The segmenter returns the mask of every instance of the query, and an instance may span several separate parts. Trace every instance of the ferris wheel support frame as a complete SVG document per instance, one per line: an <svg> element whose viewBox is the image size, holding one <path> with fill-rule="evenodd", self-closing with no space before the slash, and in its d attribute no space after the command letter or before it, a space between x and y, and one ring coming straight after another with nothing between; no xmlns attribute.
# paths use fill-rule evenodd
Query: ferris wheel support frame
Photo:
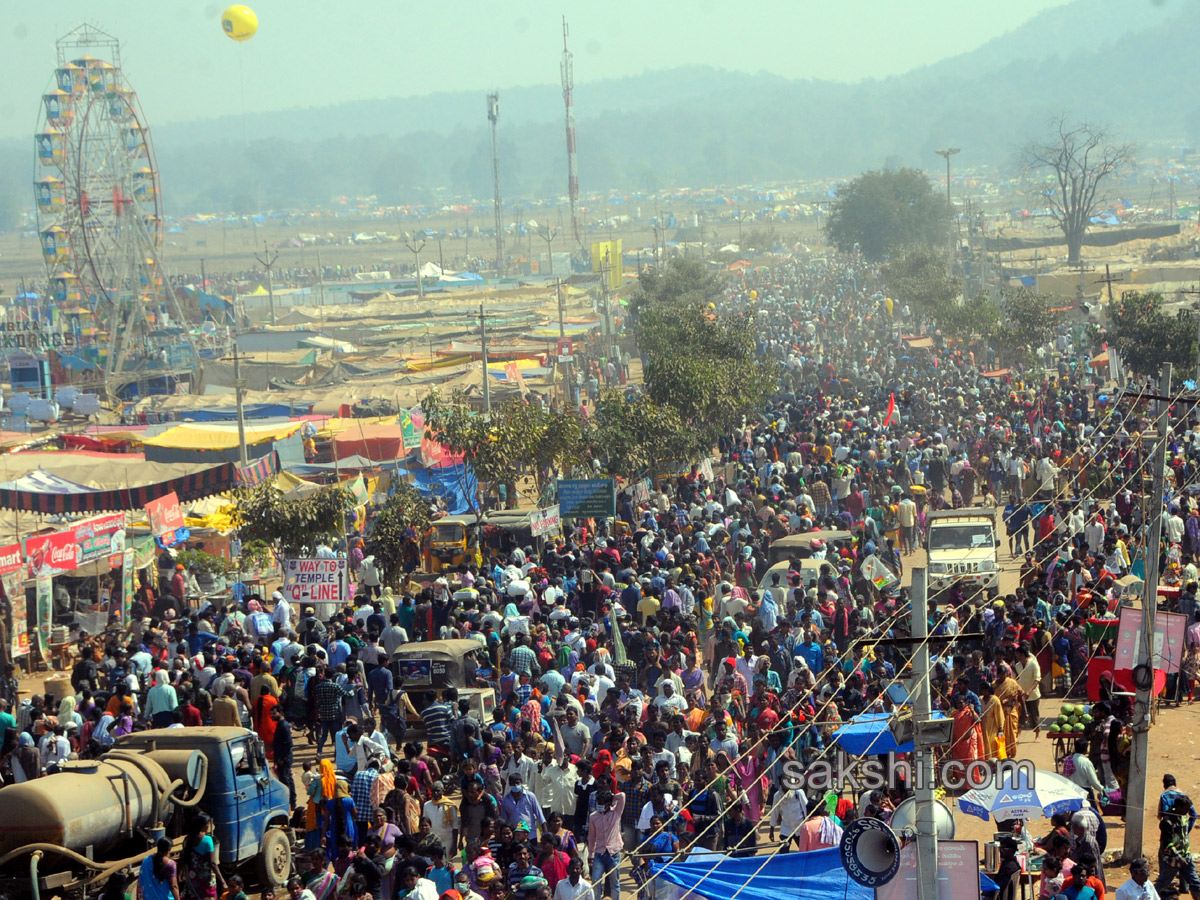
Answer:
<svg viewBox="0 0 1200 900"><path fill-rule="evenodd" d="M108 392L114 396L127 384L149 378L170 378L199 369L200 355L177 296L162 264L163 216L156 155L138 98L121 70L119 40L86 23L68 33L56 43L59 70L82 63L79 80L72 79L66 102L71 106L65 124L44 110L45 131L62 124L62 160L57 167L61 177L64 204L58 222L67 252L47 259L48 278L71 274L81 290L87 289L97 327L102 325L101 303L107 308L109 335L108 357L103 369ZM180 323L191 361L186 365L147 366L153 352L145 306L146 300L159 305ZM86 48L101 48L108 61L86 55L76 60L75 55ZM141 336L147 352L129 357L129 348ZM143 172L149 190L139 189ZM144 169L131 168L144 158ZM153 202L147 218L147 195ZM97 211L111 207L103 217ZM94 77L103 78L97 89ZM39 206L39 232L43 211ZM131 143L128 133L137 132Z"/></svg>

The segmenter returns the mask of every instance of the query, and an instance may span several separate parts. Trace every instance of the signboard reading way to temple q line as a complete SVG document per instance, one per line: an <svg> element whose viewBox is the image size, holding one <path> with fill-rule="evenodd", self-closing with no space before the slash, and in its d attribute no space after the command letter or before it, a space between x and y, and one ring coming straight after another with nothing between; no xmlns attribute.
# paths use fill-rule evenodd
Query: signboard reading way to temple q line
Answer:
<svg viewBox="0 0 1200 900"><path fill-rule="evenodd" d="M293 613L299 614L305 606L312 606L320 618L331 616L345 604L348 595L347 580L347 560L343 558L301 558L284 560L284 580L282 592L288 601L299 606Z"/></svg>
<svg viewBox="0 0 1200 900"><path fill-rule="evenodd" d="M591 480L562 480L558 482L558 502L561 518L592 518L615 517L616 511L615 479L593 479Z"/></svg>

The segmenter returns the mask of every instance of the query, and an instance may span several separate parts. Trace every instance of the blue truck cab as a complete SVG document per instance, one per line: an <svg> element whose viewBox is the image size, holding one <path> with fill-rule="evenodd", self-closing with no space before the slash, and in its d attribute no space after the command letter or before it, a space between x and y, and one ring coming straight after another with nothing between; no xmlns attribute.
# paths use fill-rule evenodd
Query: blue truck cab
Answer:
<svg viewBox="0 0 1200 900"><path fill-rule="evenodd" d="M212 818L218 862L225 866L242 866L253 862L257 863L259 884L283 888L291 869L290 804L288 790L273 774L267 761L265 747L258 735L244 728L207 726L203 727L154 729L123 736L116 745L121 749L199 750L207 759L207 782L198 806Z"/></svg>

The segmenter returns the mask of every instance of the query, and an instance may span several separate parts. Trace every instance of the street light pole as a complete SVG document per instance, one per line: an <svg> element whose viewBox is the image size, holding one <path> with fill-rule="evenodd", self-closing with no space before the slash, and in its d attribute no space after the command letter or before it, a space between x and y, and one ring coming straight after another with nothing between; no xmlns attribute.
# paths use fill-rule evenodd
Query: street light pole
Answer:
<svg viewBox="0 0 1200 900"><path fill-rule="evenodd" d="M950 161L951 157L961 152L961 148L950 148L946 149L940 149L935 151L938 155L943 157L946 162L946 191L948 206L952 206L950 182Z"/></svg>
<svg viewBox="0 0 1200 900"><path fill-rule="evenodd" d="M935 151L938 155L943 157L946 162L946 190L948 214L954 217L954 209L951 196L951 186L950 177L951 157L961 152L961 148L955 148L940 149ZM955 264L954 239L952 231L948 227L948 246L950 250L950 258L951 272L953 273Z"/></svg>

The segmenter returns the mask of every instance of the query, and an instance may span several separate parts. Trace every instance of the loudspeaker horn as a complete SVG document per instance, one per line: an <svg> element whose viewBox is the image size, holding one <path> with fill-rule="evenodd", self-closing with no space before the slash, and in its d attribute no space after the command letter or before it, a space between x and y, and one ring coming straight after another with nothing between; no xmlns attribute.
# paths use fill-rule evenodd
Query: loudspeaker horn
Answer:
<svg viewBox="0 0 1200 900"><path fill-rule="evenodd" d="M904 837L908 829L913 829L915 834L916 812L916 799L911 797L897 805L890 819L891 828L898 834ZM953 840L956 832L956 824L953 812L950 807L940 800L934 800L934 819L937 836L939 840Z"/></svg>
<svg viewBox="0 0 1200 900"><path fill-rule="evenodd" d="M850 878L861 885L872 888L885 885L897 875L900 862L900 843L892 829L880 819L865 817L854 820L845 828L839 847L842 863Z"/></svg>

